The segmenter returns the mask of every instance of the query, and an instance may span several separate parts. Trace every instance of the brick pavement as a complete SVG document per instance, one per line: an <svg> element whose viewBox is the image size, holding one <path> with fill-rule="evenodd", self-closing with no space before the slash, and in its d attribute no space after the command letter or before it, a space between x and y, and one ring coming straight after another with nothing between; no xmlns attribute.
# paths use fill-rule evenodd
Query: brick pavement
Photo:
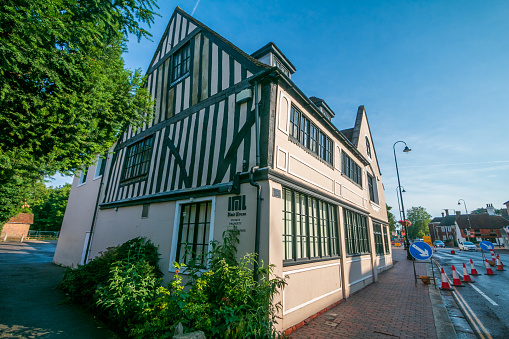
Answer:
<svg viewBox="0 0 509 339"><path fill-rule="evenodd" d="M401 338L437 338L428 287L420 282L416 286L414 282L412 262L406 259L406 251L399 249L393 249L393 258L396 263L393 268L379 275L379 281L366 287L335 307L320 315L289 335L290 339L311 338L388 338L392 337Z"/></svg>

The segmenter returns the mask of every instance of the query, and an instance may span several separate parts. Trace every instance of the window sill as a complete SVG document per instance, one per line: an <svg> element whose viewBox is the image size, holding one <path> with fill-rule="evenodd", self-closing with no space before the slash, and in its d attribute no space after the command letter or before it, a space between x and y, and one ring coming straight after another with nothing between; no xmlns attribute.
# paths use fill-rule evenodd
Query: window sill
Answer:
<svg viewBox="0 0 509 339"><path fill-rule="evenodd" d="M190 75L190 71L187 72L183 75L177 79L173 81L170 83L170 87L173 87L174 86L181 81Z"/></svg>
<svg viewBox="0 0 509 339"><path fill-rule="evenodd" d="M121 187L135 183L139 182L144 181L148 178L148 174L144 174L136 177L121 180L119 184L119 187Z"/></svg>
<svg viewBox="0 0 509 339"><path fill-rule="evenodd" d="M345 178L356 186L360 188L361 189L363 189L362 185L360 185L356 182L354 181L349 177L342 172L341 171L341 176Z"/></svg>
<svg viewBox="0 0 509 339"><path fill-rule="evenodd" d="M330 256L332 257L317 258L311 259L307 259L289 260L283 261L283 267L286 267L299 265L311 263L321 262L333 260L336 260L342 258L339 256Z"/></svg>
<svg viewBox="0 0 509 339"><path fill-rule="evenodd" d="M295 144L312 156L317 160L334 170L333 163L333 161L330 163L323 159L317 154L315 153L310 149L304 145L297 139L294 137L289 135L288 138L288 140Z"/></svg>

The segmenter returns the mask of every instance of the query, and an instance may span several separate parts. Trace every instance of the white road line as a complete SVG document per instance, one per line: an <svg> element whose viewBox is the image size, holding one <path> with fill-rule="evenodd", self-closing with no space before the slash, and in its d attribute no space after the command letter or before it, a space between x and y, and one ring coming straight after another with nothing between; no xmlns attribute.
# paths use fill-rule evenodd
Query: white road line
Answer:
<svg viewBox="0 0 509 339"><path fill-rule="evenodd" d="M473 288L486 299L493 305L496 306L498 306L498 304L490 298L488 296L475 286L473 285L469 285Z"/></svg>
<svg viewBox="0 0 509 339"><path fill-rule="evenodd" d="M467 284L470 286L485 298L493 305L496 306L500 306L497 303L490 298L483 292L475 286L472 284ZM463 277L465 276L457 271L456 271L459 276Z"/></svg>

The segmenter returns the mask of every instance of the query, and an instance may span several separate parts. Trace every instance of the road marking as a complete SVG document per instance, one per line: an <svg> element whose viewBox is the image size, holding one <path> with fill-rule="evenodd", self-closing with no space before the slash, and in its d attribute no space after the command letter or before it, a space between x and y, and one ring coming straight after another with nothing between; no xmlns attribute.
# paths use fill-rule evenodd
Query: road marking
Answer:
<svg viewBox="0 0 509 339"><path fill-rule="evenodd" d="M473 285L469 285L473 288L486 299L493 305L496 306L498 306L498 304L490 298L479 289L475 286Z"/></svg>
<svg viewBox="0 0 509 339"><path fill-rule="evenodd" d="M453 286L454 291L452 293L459 305L462 309L463 313L469 318L470 322L474 327L478 335L482 339L486 338L493 339L487 330L479 319L462 296L458 291L456 287ZM436 260L435 262L438 267L442 268ZM450 284L452 284L448 276L446 276ZM484 332L482 334L481 330ZM481 329L480 331L479 326Z"/></svg>

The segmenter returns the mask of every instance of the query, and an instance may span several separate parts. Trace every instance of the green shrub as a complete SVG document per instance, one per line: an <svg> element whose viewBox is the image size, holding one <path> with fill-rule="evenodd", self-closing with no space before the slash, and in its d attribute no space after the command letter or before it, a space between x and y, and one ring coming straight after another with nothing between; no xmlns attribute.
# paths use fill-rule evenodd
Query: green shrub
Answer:
<svg viewBox="0 0 509 339"><path fill-rule="evenodd" d="M96 308L94 295L99 285L107 285L110 278L110 273L112 266L117 262L122 261L127 262L136 260L141 261L147 261L150 266L154 268L154 273L157 278L162 277L162 273L158 267L159 255L157 251L157 247L150 241L145 238L138 237L128 241L120 246L110 248L105 252L85 265L80 265L74 269L70 268L66 270L60 286L68 295L70 300L75 303L80 304L87 308Z"/></svg>
<svg viewBox="0 0 509 339"><path fill-rule="evenodd" d="M281 307L280 303L273 304L273 297L285 284L284 280L278 277L270 279L274 266L263 267L257 268L258 280L254 280L254 272L252 268L255 258L254 254L248 254L238 261L235 255L239 232L235 229L226 231L223 237L223 245L213 241L211 252L207 256L210 269L206 272L192 264L203 262L201 257L187 267L176 263L177 273L167 289L160 288L152 308L145 313L146 321L132 329L131 335L140 338L148 337L159 338L171 337L176 325L181 321L186 332L190 332L200 330L205 332L207 338L271 338L280 335L273 328L276 321L276 313ZM178 272L183 269L191 278L184 289L182 276Z"/></svg>

